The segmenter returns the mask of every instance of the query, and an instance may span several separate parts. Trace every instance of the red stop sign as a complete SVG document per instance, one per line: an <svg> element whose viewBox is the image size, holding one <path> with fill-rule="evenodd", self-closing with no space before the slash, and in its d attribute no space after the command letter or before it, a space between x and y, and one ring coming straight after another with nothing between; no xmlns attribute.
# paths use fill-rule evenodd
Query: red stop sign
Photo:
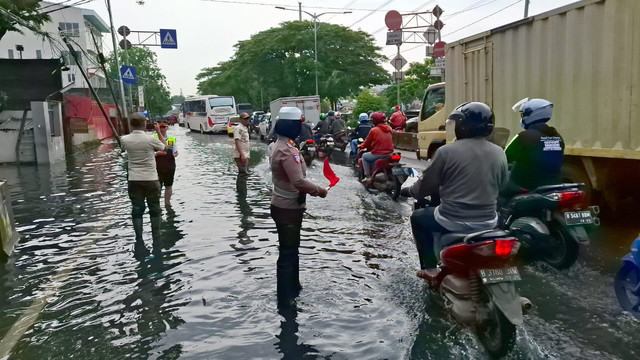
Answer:
<svg viewBox="0 0 640 360"><path fill-rule="evenodd" d="M444 57L445 55L445 49L446 43L441 41L435 43L433 49L433 57L436 58Z"/></svg>
<svg viewBox="0 0 640 360"><path fill-rule="evenodd" d="M400 30L402 26L402 16L398 11L392 10L387 12L385 16L385 23L390 30Z"/></svg>

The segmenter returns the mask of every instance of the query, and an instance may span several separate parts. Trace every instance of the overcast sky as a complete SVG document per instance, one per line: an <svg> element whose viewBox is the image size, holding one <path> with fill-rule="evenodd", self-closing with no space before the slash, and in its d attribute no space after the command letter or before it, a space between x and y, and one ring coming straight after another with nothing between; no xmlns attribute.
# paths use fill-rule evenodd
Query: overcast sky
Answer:
<svg viewBox="0 0 640 360"><path fill-rule="evenodd" d="M275 9L275 5L298 9L298 0L145 0L143 6L137 4L135 0L111 0L115 27L126 25L132 30L156 31L161 28L177 29L178 50L153 48L158 55L159 64L168 81L172 95L179 95L181 88L185 95L195 94L197 90L196 74L204 67L208 67L229 59L234 53L233 45L238 41L247 39L252 35L276 26L282 22L298 19L298 12ZM329 14L321 17L321 21L344 25L356 30L360 29L374 34L377 44L389 58L395 56L396 46L385 46L386 31L384 19L387 10L396 10L402 13L431 10L437 4L445 11L441 19L446 23L442 30L443 40L449 42L466 37L491 28L523 18L525 0L324 0L303 0L303 10L313 13L319 13L337 10L331 8L339 8L353 13L333 16ZM529 14L534 15L576 1L572 0L530 0ZM402 55L410 62L422 61L425 56L425 45L406 44L401 47ZM104 1L92 1L82 6L96 11L108 23L108 15ZM112 51L111 41L105 41L106 51ZM303 19L311 20L308 15L303 14ZM385 68L391 71L392 67L385 63ZM322 57L322 49L317 53Z"/></svg>

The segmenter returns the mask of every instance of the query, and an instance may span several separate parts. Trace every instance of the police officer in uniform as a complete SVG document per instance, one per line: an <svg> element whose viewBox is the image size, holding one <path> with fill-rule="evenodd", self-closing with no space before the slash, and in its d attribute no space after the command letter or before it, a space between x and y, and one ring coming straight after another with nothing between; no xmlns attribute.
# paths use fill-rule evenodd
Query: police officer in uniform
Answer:
<svg viewBox="0 0 640 360"><path fill-rule="evenodd" d="M167 149L164 151L159 151L155 153L156 167L161 187L165 187L164 201L167 208L171 206L172 189L176 168L176 162L174 158L178 156L178 149L175 136L167 136L168 123L164 120L159 123L160 132L166 140L166 145ZM154 134L154 137L158 138L158 134Z"/></svg>
<svg viewBox="0 0 640 360"><path fill-rule="evenodd" d="M561 169L563 164L564 144L562 137L555 128L547 125L552 116L553 104L545 99L524 99L512 107L516 111L521 114L521 126L525 129L515 136L505 150L508 162L512 164L512 168L508 186L502 192L502 196L509 197L519 192L522 188L532 190L540 186L558 184L561 179Z"/></svg>
<svg viewBox="0 0 640 360"><path fill-rule="evenodd" d="M273 191L270 210L271 216L276 224L279 244L279 256L277 262L277 286L279 302L295 297L302 288L299 281L299 255L300 233L305 205L306 195L325 197L329 191L324 187L316 184L306 179L306 166L293 140L299 135L302 126L301 119L302 114L301 110L295 107L282 107L279 113L279 119L275 126L275 132L278 136L273 148L270 159L272 173Z"/></svg>

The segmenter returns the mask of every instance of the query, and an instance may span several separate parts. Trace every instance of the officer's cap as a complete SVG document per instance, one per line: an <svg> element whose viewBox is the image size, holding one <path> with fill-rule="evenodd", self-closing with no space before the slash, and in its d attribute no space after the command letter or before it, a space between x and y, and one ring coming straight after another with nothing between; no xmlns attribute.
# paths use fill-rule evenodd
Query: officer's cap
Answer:
<svg viewBox="0 0 640 360"><path fill-rule="evenodd" d="M282 107L280 110L279 115L279 119L286 120L300 120L302 116L302 112L299 108L295 107Z"/></svg>

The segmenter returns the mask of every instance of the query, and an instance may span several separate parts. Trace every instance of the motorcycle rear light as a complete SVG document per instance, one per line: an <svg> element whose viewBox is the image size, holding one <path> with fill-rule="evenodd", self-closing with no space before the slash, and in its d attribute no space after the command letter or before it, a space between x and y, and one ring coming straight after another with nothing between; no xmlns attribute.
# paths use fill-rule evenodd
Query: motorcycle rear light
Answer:
<svg viewBox="0 0 640 360"><path fill-rule="evenodd" d="M572 208L583 203L585 195L584 191L568 191L564 192L560 192L549 194L548 197L558 201L560 208Z"/></svg>
<svg viewBox="0 0 640 360"><path fill-rule="evenodd" d="M238 124L230 122L229 125L230 126L235 126Z"/></svg>
<svg viewBox="0 0 640 360"><path fill-rule="evenodd" d="M517 239L513 238L507 239L497 239L495 242L495 253L497 256L505 258L516 254L519 248L519 243Z"/></svg>
<svg viewBox="0 0 640 360"><path fill-rule="evenodd" d="M314 144L315 143L313 139L309 139L305 142L308 144Z"/></svg>
<svg viewBox="0 0 640 360"><path fill-rule="evenodd" d="M212 120L211 117L208 117L208 123L210 127L213 127L214 125Z"/></svg>
<svg viewBox="0 0 640 360"><path fill-rule="evenodd" d="M397 162L401 160L401 154L393 154L390 159L390 162Z"/></svg>
<svg viewBox="0 0 640 360"><path fill-rule="evenodd" d="M496 256L504 258L511 256L516 254L520 247L520 244L517 239L513 238L507 238L505 239L498 239L494 241L487 241L483 243L475 244L473 251L475 253L482 256Z"/></svg>

